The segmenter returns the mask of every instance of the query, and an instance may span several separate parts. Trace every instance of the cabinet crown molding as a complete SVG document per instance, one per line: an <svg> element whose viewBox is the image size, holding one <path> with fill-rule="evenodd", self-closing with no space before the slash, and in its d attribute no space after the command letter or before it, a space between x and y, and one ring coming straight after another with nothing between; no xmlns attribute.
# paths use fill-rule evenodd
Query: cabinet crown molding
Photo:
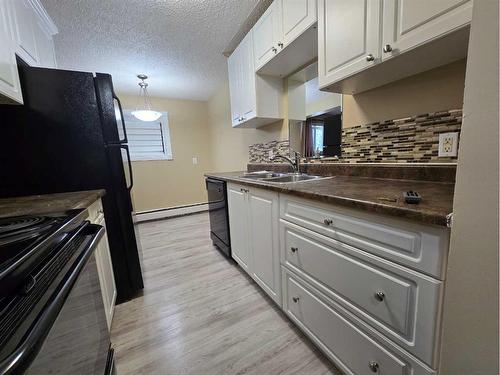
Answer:
<svg viewBox="0 0 500 375"><path fill-rule="evenodd" d="M42 5L39 0L28 0L29 3L32 7L38 16L43 22L43 26L45 27L47 32L52 36L58 34L58 29L56 25L45 9Z"/></svg>

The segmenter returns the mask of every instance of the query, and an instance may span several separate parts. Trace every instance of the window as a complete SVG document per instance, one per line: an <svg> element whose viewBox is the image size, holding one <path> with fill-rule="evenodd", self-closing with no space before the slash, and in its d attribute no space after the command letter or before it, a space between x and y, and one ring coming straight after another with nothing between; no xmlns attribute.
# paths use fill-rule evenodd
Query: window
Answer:
<svg viewBox="0 0 500 375"><path fill-rule="evenodd" d="M146 160L173 160L172 153L169 130L168 119L168 113L164 112L158 121L148 122L141 121L132 116L130 111L124 111L125 122L131 161Z"/></svg>
<svg viewBox="0 0 500 375"><path fill-rule="evenodd" d="M311 125L312 131L312 141L314 155L315 154L321 155L323 153L324 139L324 124L321 122L314 121Z"/></svg>

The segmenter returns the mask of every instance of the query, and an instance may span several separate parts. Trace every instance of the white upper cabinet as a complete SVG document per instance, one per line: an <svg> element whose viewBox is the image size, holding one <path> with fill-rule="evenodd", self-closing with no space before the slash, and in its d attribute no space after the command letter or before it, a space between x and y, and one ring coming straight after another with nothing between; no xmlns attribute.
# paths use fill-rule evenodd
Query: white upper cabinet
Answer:
<svg viewBox="0 0 500 375"><path fill-rule="evenodd" d="M57 66L55 55L54 45L53 41L52 36L45 25L39 21L34 24L35 34L35 39L37 47L38 57L38 66L43 67L52 68L56 68Z"/></svg>
<svg viewBox="0 0 500 375"><path fill-rule="evenodd" d="M5 0L0 0L0 45L2 46L0 49L0 103L13 103L11 102L23 103L22 95L19 82L19 78L17 68L14 50L15 46L12 35L12 31L9 16L9 8L10 4Z"/></svg>
<svg viewBox="0 0 500 375"><path fill-rule="evenodd" d="M230 93L232 124L233 127L258 127L282 119L282 100L283 84L280 79L272 77L264 77L260 76L255 73L253 53L253 33L249 32L228 59L228 73Z"/></svg>
<svg viewBox="0 0 500 375"><path fill-rule="evenodd" d="M299 36L310 27L317 22L317 0L281 0L281 13L280 11L283 34L283 43L285 47Z"/></svg>
<svg viewBox="0 0 500 375"><path fill-rule="evenodd" d="M0 0L0 43L2 47L0 51L0 103L9 103L16 102L22 104L23 102L17 67L16 55L31 66L54 68L57 67L54 50L53 37L57 32L57 28L41 5L38 0Z"/></svg>
<svg viewBox="0 0 500 375"><path fill-rule="evenodd" d="M16 45L16 54L31 66L36 66L52 68L56 68L56 63L54 51L53 36L58 32L56 27L38 0L9 0L12 8L11 17Z"/></svg>
<svg viewBox="0 0 500 375"><path fill-rule="evenodd" d="M383 39L382 37L383 52L382 59L386 59L428 42L458 28L465 26L471 21L472 13L472 1L466 0L421 0L417 1L413 0L384 0L383 7Z"/></svg>
<svg viewBox="0 0 500 375"><path fill-rule="evenodd" d="M284 77L296 71L316 58L318 54L318 40L316 27L317 21L317 0L275 0L258 21L253 28L254 38L254 54L256 71L260 74L271 76Z"/></svg>
<svg viewBox="0 0 500 375"><path fill-rule="evenodd" d="M12 1L13 7L13 15L14 33L17 44L16 53L27 63L34 66L38 65L38 56L35 35L35 28L36 20L34 11L28 0L19 0L15 1Z"/></svg>
<svg viewBox="0 0 500 375"><path fill-rule="evenodd" d="M279 49L283 48L283 33L281 21L281 0L275 0L264 13L254 26L251 32L253 33L253 44L255 64L255 70L258 70L270 60L278 53Z"/></svg>
<svg viewBox="0 0 500 375"><path fill-rule="evenodd" d="M380 0L320 0L318 9L319 67L319 83L320 87L356 73L367 68L380 58Z"/></svg>
<svg viewBox="0 0 500 375"><path fill-rule="evenodd" d="M470 23L472 12L472 0L318 0L318 57L320 89L339 93L356 94L460 59L466 57L469 31L466 26Z"/></svg>

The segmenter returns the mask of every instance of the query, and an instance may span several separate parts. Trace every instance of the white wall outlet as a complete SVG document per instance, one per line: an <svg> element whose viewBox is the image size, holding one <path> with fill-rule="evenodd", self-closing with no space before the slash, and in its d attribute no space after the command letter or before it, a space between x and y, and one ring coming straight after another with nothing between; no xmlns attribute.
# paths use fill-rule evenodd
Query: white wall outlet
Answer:
<svg viewBox="0 0 500 375"><path fill-rule="evenodd" d="M268 157L270 161L274 156L274 154L273 150L269 150L268 153Z"/></svg>
<svg viewBox="0 0 500 375"><path fill-rule="evenodd" d="M196 157L192 157L192 161L193 165L197 165L198 163L198 158Z"/></svg>
<svg viewBox="0 0 500 375"><path fill-rule="evenodd" d="M443 133L439 134L439 140L438 157L456 157L458 154L458 138L459 132L453 132L451 133Z"/></svg>

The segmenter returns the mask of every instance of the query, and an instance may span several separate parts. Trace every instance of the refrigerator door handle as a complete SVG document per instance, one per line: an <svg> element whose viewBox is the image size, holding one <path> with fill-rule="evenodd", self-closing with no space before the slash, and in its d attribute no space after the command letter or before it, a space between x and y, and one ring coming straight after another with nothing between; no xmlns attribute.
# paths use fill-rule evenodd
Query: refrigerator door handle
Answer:
<svg viewBox="0 0 500 375"><path fill-rule="evenodd" d="M127 188L130 192L133 186L133 176L132 167L129 149L127 145L120 145L119 147L125 150L127 155L128 166L130 179L130 186L127 187Z"/></svg>
<svg viewBox="0 0 500 375"><path fill-rule="evenodd" d="M124 139L119 141L121 142L119 143L128 143L128 141L126 129L123 112L121 103L119 99L113 90L112 96L113 94L113 97L116 101L118 105L119 113L120 111L120 118L123 130Z"/></svg>

